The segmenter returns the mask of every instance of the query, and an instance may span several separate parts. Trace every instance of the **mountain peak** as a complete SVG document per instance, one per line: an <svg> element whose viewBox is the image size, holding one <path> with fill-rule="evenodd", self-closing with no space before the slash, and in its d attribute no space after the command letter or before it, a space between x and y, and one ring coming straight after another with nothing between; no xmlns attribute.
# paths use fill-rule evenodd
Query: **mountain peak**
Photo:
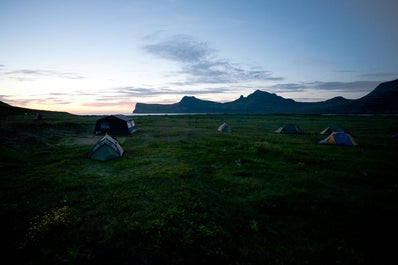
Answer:
<svg viewBox="0 0 398 265"><path fill-rule="evenodd" d="M198 101L200 99L198 99L194 96L185 96L181 99L180 103L185 104L187 104Z"/></svg>
<svg viewBox="0 0 398 265"><path fill-rule="evenodd" d="M272 93L267 92L265 91L257 90L251 94L247 97L248 100L257 102L258 101L264 101L276 103L289 102L293 102L295 101L291 99L287 99L277 95L278 94Z"/></svg>
<svg viewBox="0 0 398 265"><path fill-rule="evenodd" d="M349 101L349 100L341 96L336 96L338 97L335 97L325 101L325 102L332 103L343 103Z"/></svg>
<svg viewBox="0 0 398 265"><path fill-rule="evenodd" d="M277 95L273 93L271 93L257 89L258 90L256 90L250 95L257 95L255 96L264 95Z"/></svg>

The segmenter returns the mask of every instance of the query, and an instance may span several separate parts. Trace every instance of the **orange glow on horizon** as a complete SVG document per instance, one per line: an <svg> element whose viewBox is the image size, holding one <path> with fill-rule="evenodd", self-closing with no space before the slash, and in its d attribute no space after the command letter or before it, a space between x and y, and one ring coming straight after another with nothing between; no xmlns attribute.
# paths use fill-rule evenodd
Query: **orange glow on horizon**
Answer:
<svg viewBox="0 0 398 265"><path fill-rule="evenodd" d="M132 114L135 107L135 103L113 104L100 104L98 103L81 105L77 104L71 105L73 104L40 104L32 102L25 104L20 102L14 101L6 103L12 106L17 107L26 108L40 111L47 111L66 112L71 114L80 115L97 115L120 114Z"/></svg>

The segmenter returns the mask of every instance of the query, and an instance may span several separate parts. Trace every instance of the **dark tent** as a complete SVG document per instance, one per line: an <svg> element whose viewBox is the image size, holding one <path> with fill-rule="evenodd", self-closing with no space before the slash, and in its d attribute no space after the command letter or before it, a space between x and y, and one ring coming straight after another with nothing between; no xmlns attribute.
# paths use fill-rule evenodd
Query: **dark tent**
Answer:
<svg viewBox="0 0 398 265"><path fill-rule="evenodd" d="M117 140L107 134L104 137L98 141L92 148L88 156L91 159L97 160L104 161L120 157L123 155L124 151Z"/></svg>
<svg viewBox="0 0 398 265"><path fill-rule="evenodd" d="M35 117L35 120L42 120L43 118L41 114L39 113L37 113Z"/></svg>
<svg viewBox="0 0 398 265"><path fill-rule="evenodd" d="M276 130L275 132L279 133L288 134L301 134L305 133L300 129L300 127L294 124L286 124Z"/></svg>
<svg viewBox="0 0 398 265"><path fill-rule="evenodd" d="M131 134L135 132L137 130L135 125L134 120L129 117L122 115L111 115L98 119L95 126L95 131L94 129L95 134L103 134L107 133L115 135L127 134Z"/></svg>

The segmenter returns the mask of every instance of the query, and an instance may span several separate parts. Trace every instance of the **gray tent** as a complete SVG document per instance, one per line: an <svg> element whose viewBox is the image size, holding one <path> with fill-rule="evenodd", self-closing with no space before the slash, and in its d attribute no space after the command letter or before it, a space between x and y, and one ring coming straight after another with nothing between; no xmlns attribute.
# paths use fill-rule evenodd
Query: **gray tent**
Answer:
<svg viewBox="0 0 398 265"><path fill-rule="evenodd" d="M288 134L301 134L305 133L300 129L300 127L294 124L286 124L276 130L275 132L279 133Z"/></svg>
<svg viewBox="0 0 398 265"><path fill-rule="evenodd" d="M98 141L92 148L88 156L91 159L97 160L104 161L120 157L123 155L124 151L117 140L107 134L104 137Z"/></svg>
<svg viewBox="0 0 398 265"><path fill-rule="evenodd" d="M228 133L232 132L232 130L230 126L226 123L221 124L218 128L218 131L221 132L228 132Z"/></svg>

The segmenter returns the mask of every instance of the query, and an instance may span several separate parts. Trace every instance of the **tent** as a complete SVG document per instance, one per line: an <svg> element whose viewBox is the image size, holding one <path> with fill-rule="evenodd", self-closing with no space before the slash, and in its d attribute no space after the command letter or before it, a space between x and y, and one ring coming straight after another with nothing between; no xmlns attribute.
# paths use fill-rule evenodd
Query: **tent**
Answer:
<svg viewBox="0 0 398 265"><path fill-rule="evenodd" d="M221 124L218 128L218 131L221 132L228 132L228 133L232 132L232 130L230 126L226 123Z"/></svg>
<svg viewBox="0 0 398 265"><path fill-rule="evenodd" d="M102 134L109 133L115 135L127 134L131 134L135 132L137 130L135 125L134 120L129 117L122 115L111 115L98 119L97 121L94 130L95 134Z"/></svg>
<svg viewBox="0 0 398 265"><path fill-rule="evenodd" d="M345 129L337 126L331 126L333 127L328 127L324 129L324 130L320 132L320 134L325 135L329 135L334 132L349 132Z"/></svg>
<svg viewBox="0 0 398 265"><path fill-rule="evenodd" d="M279 133L290 134L301 134L305 133L300 129L300 127L294 124L286 124L276 130L275 132Z"/></svg>
<svg viewBox="0 0 398 265"><path fill-rule="evenodd" d="M356 146L358 145L354 139L349 133L343 132L334 132L326 138L320 141L319 144L339 145L348 146Z"/></svg>
<svg viewBox="0 0 398 265"><path fill-rule="evenodd" d="M88 156L91 159L97 160L104 161L120 157L123 155L124 151L117 140L107 134L104 137L98 141L92 148Z"/></svg>
<svg viewBox="0 0 398 265"><path fill-rule="evenodd" d="M41 114L41 113L38 112L35 117L35 120L42 120L43 118Z"/></svg>

